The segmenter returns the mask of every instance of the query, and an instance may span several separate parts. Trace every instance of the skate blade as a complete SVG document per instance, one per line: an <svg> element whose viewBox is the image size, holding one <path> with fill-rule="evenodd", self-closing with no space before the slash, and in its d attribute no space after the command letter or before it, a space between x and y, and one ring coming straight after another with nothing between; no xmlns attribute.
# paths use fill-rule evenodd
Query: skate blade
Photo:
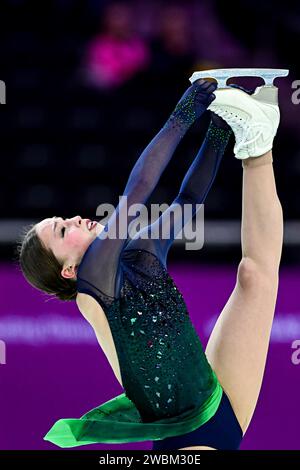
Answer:
<svg viewBox="0 0 300 470"><path fill-rule="evenodd" d="M286 77L289 73L289 69L256 68L224 68L222 69L217 69L205 70L193 73L189 79L191 83L199 79L204 79L211 78L215 79L218 83L218 88L229 88L229 85L227 85L227 80L230 78L239 77L243 76L248 77L253 76L262 78L266 84L263 86L273 86L273 82L275 78L280 77Z"/></svg>

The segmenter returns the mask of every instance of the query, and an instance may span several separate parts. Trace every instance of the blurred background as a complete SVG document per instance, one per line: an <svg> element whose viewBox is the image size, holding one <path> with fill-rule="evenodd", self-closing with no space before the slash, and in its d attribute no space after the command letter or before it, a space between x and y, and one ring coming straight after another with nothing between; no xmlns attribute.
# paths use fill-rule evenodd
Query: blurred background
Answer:
<svg viewBox="0 0 300 470"><path fill-rule="evenodd" d="M300 106L292 102L293 82L300 79L300 60L297 52L300 30L300 2L287 1L285 9L273 2L241 1L227 3L216 0L171 2L141 0L117 2L96 0L1 0L0 77L6 84L6 105L0 107L1 170L0 177L0 340L2 345L0 363L0 449L46 449L55 447L41 439L55 421L63 417L79 417L88 410L122 392L95 340L92 332L73 304L51 301L28 285L18 269L15 250L16 242L24 226L51 216L95 218L97 205L106 202L116 206L126 184L130 171L141 152L163 125L188 85L193 71L224 67L261 67L290 69L290 76L274 81L280 90L281 123L274 147L274 165L279 195L285 215L285 234L279 295L265 379L257 410L243 444L243 449L300 449L298 426L300 411L297 405L300 382L300 367L292 359L294 341L300 340L300 305L298 293L300 284L300 228L299 193L300 169ZM200 251L186 251L180 242L176 242L169 255L170 270L187 301L192 319L205 346L216 317L224 305L234 285L236 268L240 255L240 231L242 170L240 162L233 158L233 139L225 154L220 171L205 204L205 245ZM149 202L171 203L176 195L182 179L200 146L209 122L209 114L195 124L181 143ZM122 445L99 445L85 448L112 449L147 449L148 443ZM252 88L264 83L260 78L241 78L230 81Z"/></svg>

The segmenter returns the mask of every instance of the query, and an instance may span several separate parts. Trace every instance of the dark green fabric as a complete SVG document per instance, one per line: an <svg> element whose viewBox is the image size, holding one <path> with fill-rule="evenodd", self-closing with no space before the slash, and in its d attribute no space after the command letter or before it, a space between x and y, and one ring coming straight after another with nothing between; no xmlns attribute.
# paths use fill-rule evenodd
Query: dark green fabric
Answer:
<svg viewBox="0 0 300 470"><path fill-rule="evenodd" d="M221 387L207 360L197 333L191 321L182 295L164 267L156 256L144 250L129 249L130 243L123 253L121 261L122 273L122 288L120 298L105 304L106 314L111 330L118 357L124 393L86 414L81 419L64 419L57 422L44 438L62 447L70 447L98 442L121 443L160 439L186 433L195 429L213 416L219 405L222 393ZM99 301L104 302L103 295Z"/></svg>
<svg viewBox="0 0 300 470"><path fill-rule="evenodd" d="M209 398L215 387L211 368L208 362L198 335L192 323L182 295L165 268L156 256L144 250L131 249L133 243L129 243L123 252L120 262L121 282L121 293L119 299L106 299L88 284L87 291L102 303L111 331L119 362L122 382L127 397L134 403L140 414L143 422L149 422L180 415L186 411L198 408ZM80 285L81 292L85 284L81 280Z"/></svg>

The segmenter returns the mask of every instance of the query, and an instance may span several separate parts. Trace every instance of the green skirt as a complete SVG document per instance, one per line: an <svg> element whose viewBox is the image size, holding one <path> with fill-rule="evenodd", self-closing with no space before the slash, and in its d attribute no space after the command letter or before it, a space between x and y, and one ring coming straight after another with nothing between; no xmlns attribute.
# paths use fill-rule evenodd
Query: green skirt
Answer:
<svg viewBox="0 0 300 470"><path fill-rule="evenodd" d="M123 393L86 413L79 419L61 419L56 422L45 436L44 440L51 442L60 447L66 448L98 443L126 443L131 442L159 440L174 436L181 435L193 431L208 421L216 412L221 401L223 390L214 372L215 390L206 401L197 409L183 413L175 417L167 418L150 422L142 422L139 412L132 401Z"/></svg>

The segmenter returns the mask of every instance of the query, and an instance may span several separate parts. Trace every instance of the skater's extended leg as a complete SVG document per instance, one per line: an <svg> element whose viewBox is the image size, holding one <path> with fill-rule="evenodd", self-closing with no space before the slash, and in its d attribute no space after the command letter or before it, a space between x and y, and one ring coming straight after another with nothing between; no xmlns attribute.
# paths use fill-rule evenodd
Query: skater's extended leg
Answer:
<svg viewBox="0 0 300 470"><path fill-rule="evenodd" d="M265 366L278 288L278 272L282 248L283 230L282 209L277 195L272 162L272 155L270 151L258 158L249 158L243 161L243 202L242 225L242 259L238 269L236 285L214 328L207 345L206 352L208 359L230 400L244 434L255 409L262 382Z"/></svg>

